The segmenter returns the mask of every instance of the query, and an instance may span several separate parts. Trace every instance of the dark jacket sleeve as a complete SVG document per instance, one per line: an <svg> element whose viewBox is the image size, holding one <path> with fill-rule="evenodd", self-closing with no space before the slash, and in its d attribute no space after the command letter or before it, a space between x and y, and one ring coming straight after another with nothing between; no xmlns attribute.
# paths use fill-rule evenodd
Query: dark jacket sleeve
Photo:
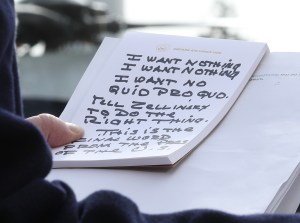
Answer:
<svg viewBox="0 0 300 223"><path fill-rule="evenodd" d="M74 195L71 189L65 184L59 181L49 182L44 179L50 171L52 163L52 158L50 150L47 144L37 128L23 118L8 112L0 108L0 149L2 152L0 166L0 223L13 222L76 222L77 218L77 203Z"/></svg>
<svg viewBox="0 0 300 223"><path fill-rule="evenodd" d="M117 193L110 191L100 191L91 195L81 202L79 204L79 210L80 220L85 223L99 222L114 223L112 222L133 223L300 223L300 215L276 215L268 214L246 215L235 215L218 211L201 209L187 210L182 210L181 212L177 212L165 214L146 214L140 212L136 204L127 198Z"/></svg>

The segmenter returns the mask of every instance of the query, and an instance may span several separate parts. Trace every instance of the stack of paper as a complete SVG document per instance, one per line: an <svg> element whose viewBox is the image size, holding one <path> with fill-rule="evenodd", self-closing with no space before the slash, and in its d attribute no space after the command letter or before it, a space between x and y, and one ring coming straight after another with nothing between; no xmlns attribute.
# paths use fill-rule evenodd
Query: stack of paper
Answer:
<svg viewBox="0 0 300 223"><path fill-rule="evenodd" d="M53 169L48 179L62 179L71 185L77 194L78 199L82 199L93 191L104 189L114 190L123 194L134 200L143 212L152 213L163 213L198 208L210 208L237 214L244 214L270 212L276 211L299 174L300 148L300 105L299 101L300 89L300 53L271 53L266 55L245 89L226 116L204 141L178 164L170 168L150 168L102 169ZM101 47L100 67L105 64L105 56L118 45L119 39L109 39ZM81 93L86 91L94 79L93 75L85 75L82 80L87 85L79 85L74 94L75 98L84 97ZM74 121L67 117L74 117L69 112L77 110L77 102L70 100L68 112L62 115L65 120ZM98 61L93 59L92 64L96 65Z"/></svg>

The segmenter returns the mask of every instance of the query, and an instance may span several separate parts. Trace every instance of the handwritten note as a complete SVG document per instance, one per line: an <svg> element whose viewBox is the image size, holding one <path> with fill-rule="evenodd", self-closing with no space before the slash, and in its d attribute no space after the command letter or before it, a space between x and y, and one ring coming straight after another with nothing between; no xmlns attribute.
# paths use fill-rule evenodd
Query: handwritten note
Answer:
<svg viewBox="0 0 300 223"><path fill-rule="evenodd" d="M257 44L255 50L252 43L237 43L233 41L226 42L209 39L164 36L147 34L137 34L124 37L116 50L112 54L110 59L94 78L93 83L85 94L83 101L78 102L79 106L74 118L74 122L84 127L86 132L84 138L63 147L55 150L54 155L60 159L81 159L85 160L110 159L116 159L130 157L153 157L167 155L178 150L196 138L201 141L206 135L200 135L210 124L212 129L226 113L245 85L257 63L263 54L264 44ZM242 57L235 51L239 51L241 46L247 49L247 57Z"/></svg>

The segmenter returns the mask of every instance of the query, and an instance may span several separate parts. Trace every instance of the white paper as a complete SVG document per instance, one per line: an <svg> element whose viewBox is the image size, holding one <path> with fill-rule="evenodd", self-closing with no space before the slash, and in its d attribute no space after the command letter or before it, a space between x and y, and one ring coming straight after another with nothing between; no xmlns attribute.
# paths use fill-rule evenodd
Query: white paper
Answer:
<svg viewBox="0 0 300 223"><path fill-rule="evenodd" d="M54 164L57 168L61 162L66 161L63 165L72 166L119 166L156 165L173 164L197 145L218 123L226 113L240 93L266 50L266 44L240 41L170 36L136 33L130 33L121 40L110 57L100 69L94 58L87 73L90 77L95 76L88 73L100 73L95 79L87 78L80 83L85 86L75 91L85 95L77 99L77 108L67 106L67 109L76 110L71 121L84 127L86 134L85 139L59 149L54 149ZM92 80L92 84L87 92L82 92ZM74 94L75 98L80 94Z"/></svg>

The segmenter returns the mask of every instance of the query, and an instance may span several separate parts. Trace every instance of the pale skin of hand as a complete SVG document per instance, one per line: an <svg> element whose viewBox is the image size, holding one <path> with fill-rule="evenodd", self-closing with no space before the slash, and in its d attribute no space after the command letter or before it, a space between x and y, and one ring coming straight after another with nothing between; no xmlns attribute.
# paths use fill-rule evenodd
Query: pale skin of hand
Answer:
<svg viewBox="0 0 300 223"><path fill-rule="evenodd" d="M34 116L27 118L27 120L36 126L41 132L47 141L50 146L50 147L54 148L60 146L70 143L82 137L84 133L84 130L80 127L74 124L65 122L55 116L54 116L50 114L39 114L41 115Z"/></svg>

